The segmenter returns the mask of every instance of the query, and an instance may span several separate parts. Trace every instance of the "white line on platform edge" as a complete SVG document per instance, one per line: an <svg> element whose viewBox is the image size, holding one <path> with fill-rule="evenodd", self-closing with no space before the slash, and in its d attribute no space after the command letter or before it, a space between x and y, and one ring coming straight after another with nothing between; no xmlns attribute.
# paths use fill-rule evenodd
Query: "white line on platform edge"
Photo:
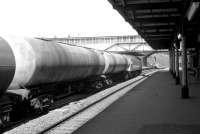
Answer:
<svg viewBox="0 0 200 134"><path fill-rule="evenodd" d="M78 115L63 123L55 129L47 133L49 134L53 134L57 133L62 134L70 134L74 132L76 130L82 126L90 120L92 119L104 110L113 103L123 96L131 90L136 86L148 78L149 77L146 77L136 82L122 90L114 94L100 102L89 108L78 114ZM156 73L154 72L149 75Z"/></svg>

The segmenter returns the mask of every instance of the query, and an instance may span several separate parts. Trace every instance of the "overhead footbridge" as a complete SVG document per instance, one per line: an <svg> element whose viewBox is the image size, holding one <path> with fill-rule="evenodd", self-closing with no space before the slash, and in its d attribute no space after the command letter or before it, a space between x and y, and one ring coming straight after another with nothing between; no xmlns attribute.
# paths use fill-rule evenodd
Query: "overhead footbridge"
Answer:
<svg viewBox="0 0 200 134"><path fill-rule="evenodd" d="M111 52L129 55L132 55L140 57L142 59L143 63L144 66L148 66L147 63L148 58L152 55L156 53L159 53L168 55L168 49L162 50L164 49L159 50L155 50L150 46L148 44L140 35L124 35L122 36L105 36L85 37L74 37L58 38L59 37L51 38L44 38L47 40L51 40L64 43L67 44L75 45L85 47L93 48Z"/></svg>

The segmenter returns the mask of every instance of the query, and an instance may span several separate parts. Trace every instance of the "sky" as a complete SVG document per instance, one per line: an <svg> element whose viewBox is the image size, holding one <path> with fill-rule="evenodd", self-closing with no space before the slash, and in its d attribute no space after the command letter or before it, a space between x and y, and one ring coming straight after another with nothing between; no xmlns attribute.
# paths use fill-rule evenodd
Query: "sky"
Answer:
<svg viewBox="0 0 200 134"><path fill-rule="evenodd" d="M113 9L111 4L106 0L0 0L0 34L6 34L18 36L43 37L54 37L83 36L99 36L122 35L136 35L137 33L121 16L117 11Z"/></svg>

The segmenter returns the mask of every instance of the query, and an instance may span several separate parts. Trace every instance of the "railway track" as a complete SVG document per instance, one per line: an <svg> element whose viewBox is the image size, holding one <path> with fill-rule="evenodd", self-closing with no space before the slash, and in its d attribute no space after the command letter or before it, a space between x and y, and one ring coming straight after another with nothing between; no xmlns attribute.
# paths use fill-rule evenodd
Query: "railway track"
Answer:
<svg viewBox="0 0 200 134"><path fill-rule="evenodd" d="M158 70L152 69L150 70L144 70L141 75L137 77L122 83L116 85L112 87L97 93L91 96L86 98L79 101L74 102L61 108L50 111L49 113L38 118L32 120L13 129L4 133L8 134L12 134L17 133L21 134L30 133L41 133L39 134L48 133L71 133L81 126L86 122L95 116L102 111L111 104L133 88L135 86L140 83L157 71Z"/></svg>

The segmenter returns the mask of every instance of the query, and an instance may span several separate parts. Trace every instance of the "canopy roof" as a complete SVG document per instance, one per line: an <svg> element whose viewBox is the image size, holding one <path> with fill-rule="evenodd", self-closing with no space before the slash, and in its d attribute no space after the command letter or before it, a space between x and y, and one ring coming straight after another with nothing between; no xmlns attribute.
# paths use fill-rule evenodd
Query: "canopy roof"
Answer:
<svg viewBox="0 0 200 134"><path fill-rule="evenodd" d="M195 2L191 0L107 0L112 4L114 9L116 9L133 28L137 30L140 35L147 41L152 48L157 49L168 49L173 43L177 38L178 33L182 32L182 27L184 23L184 29L187 36L190 41L190 48L192 45L191 40L197 42L198 35L200 27L200 18L198 6L200 2ZM188 17L193 3L195 3L197 8L195 11L195 16L189 19Z"/></svg>

